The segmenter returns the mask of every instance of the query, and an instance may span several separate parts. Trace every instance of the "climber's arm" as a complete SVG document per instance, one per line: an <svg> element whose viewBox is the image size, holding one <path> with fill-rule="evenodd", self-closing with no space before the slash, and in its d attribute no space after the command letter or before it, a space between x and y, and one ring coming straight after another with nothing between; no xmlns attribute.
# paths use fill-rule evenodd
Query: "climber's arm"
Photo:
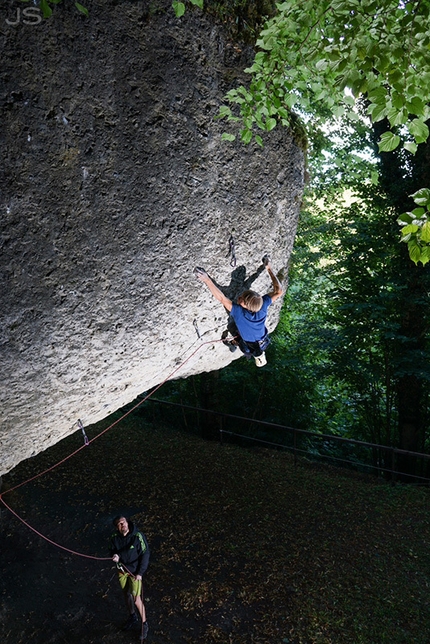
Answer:
<svg viewBox="0 0 430 644"><path fill-rule="evenodd" d="M223 294L221 290L217 287L207 273L201 269L196 269L195 274L198 278L201 281L206 285L213 296L217 300L230 312L232 309L232 301Z"/></svg>
<svg viewBox="0 0 430 644"><path fill-rule="evenodd" d="M265 267L271 279L272 283L272 290L268 294L271 298L273 303L279 298L284 295L284 291L282 287L281 283L278 278L274 273L271 266L269 261L265 266Z"/></svg>

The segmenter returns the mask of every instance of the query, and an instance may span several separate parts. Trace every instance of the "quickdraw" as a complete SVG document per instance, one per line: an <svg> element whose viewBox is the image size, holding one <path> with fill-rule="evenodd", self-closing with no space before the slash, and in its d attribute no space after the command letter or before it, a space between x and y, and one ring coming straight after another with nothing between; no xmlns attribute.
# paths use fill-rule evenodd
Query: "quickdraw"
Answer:
<svg viewBox="0 0 430 644"><path fill-rule="evenodd" d="M193 324L197 334L198 338L201 339L201 335L199 330L197 321L198 320L194 319Z"/></svg>
<svg viewBox="0 0 430 644"><path fill-rule="evenodd" d="M235 245L235 241L232 233L230 236L229 241L229 250L226 257L230 256L230 264L233 268L236 267L236 262Z"/></svg>
<svg viewBox="0 0 430 644"><path fill-rule="evenodd" d="M84 441L84 443L87 447L89 444L89 440L85 432L85 430L83 424L79 418L77 422L78 424L78 426L81 430L83 435Z"/></svg>

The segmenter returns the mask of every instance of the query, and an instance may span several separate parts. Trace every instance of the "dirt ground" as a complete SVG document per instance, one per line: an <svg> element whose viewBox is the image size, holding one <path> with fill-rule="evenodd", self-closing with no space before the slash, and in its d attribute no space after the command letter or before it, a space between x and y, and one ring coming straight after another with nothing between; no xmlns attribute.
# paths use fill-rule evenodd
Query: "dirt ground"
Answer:
<svg viewBox="0 0 430 644"><path fill-rule="evenodd" d="M427 593L430 576L429 550L430 532L427 491L394 489L366 478L303 465L295 468L289 455L267 450L251 450L209 442L168 429L144 425L138 417L130 417L64 463L12 492L6 491L50 467L82 445L82 436L78 433L18 467L3 478L2 497L14 512L56 545L37 535L2 505L0 531L0 623L2 644L125 643L139 640L139 630L123 634L119 628L127 616L115 569L110 560L85 559L81 554L107 558L112 518L120 512L130 516L146 535L151 546L151 563L144 580L150 644L413 644L427 644L430 639L430 616ZM107 426L110 419L88 430L90 439ZM73 554L59 548L59 544L80 554Z"/></svg>
<svg viewBox="0 0 430 644"><path fill-rule="evenodd" d="M148 537L151 550L151 562L144 581L144 592L150 631L147 641L159 644L212 641L210 631L220 629L227 643L235 623L244 636L254 620L253 608L230 596L227 612L216 597L211 598L211 581L200 579L200 573L207 577L209 566L218 583L240 565L233 553L226 553L226 562L231 558L230 571L220 574L220 562L209 562L211 546L205 543L208 536L195 513L205 500L205 484L198 474L196 480L184 480L191 472L181 457L187 450L189 437L156 432L146 436L153 446L142 444L142 430L131 421L52 471L10 493L6 490L47 468L80 446L81 437L78 433L46 452L22 464L3 479L4 501L30 525L56 544L83 554L106 558L113 517L120 512L130 516ZM2 644L42 644L70 642L120 644L139 640L139 628L125 634L119 629L127 616L114 565L109 560L98 561L71 554L37 535L2 506L1 513L0 548L3 554L0 570ZM190 544L190 524L186 529L187 544L183 540L183 521L188 516L196 531ZM186 498L197 484L199 492L188 507ZM210 444L211 449L221 449L218 445ZM197 444L191 438L192 452ZM160 555L163 550L163 562L160 567ZM178 472L178 466L189 471Z"/></svg>

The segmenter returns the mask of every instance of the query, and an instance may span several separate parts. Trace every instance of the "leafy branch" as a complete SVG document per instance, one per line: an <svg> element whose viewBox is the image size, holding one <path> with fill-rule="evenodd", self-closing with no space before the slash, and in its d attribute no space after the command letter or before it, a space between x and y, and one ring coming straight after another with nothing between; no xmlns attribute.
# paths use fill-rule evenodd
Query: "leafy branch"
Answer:
<svg viewBox="0 0 430 644"><path fill-rule="evenodd" d="M430 189L424 188L411 195L418 207L410 212L403 213L397 220L402 227L401 232L401 241L407 243L410 257L413 262L417 265L420 260L424 265L430 261Z"/></svg>
<svg viewBox="0 0 430 644"><path fill-rule="evenodd" d="M241 133L242 140L252 140L252 128L271 129L272 123L289 123L288 110L316 115L325 111L335 117L344 113L356 121L355 101L364 95L369 102L367 114L374 123L387 118L390 129L384 133L379 142L380 151L391 151L401 144L408 152L415 153L418 144L427 140L429 132L426 122L430 115L427 103L430 85L430 33L425 8L418 3L398 4L397 0L384 0L378 4L375 0L334 0L321 3L314 0L287 0L277 6L277 14L266 23L257 42L258 51L252 66L246 70L252 78L247 89L239 88L227 94L228 104L239 106L239 113L221 107L220 116L230 120L240 120L245 128ZM391 131L404 125L400 133ZM270 120L264 118L267 109Z"/></svg>

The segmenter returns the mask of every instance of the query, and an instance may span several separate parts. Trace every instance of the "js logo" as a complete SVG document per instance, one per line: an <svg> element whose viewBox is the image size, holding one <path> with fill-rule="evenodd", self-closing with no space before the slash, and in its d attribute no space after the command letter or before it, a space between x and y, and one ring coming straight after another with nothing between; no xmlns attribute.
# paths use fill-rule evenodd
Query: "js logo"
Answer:
<svg viewBox="0 0 430 644"><path fill-rule="evenodd" d="M41 23L43 19L42 14L40 9L36 7L27 7L22 10L17 6L15 19L6 18L5 21L9 26L15 26L21 22L24 24L32 25L36 25Z"/></svg>

